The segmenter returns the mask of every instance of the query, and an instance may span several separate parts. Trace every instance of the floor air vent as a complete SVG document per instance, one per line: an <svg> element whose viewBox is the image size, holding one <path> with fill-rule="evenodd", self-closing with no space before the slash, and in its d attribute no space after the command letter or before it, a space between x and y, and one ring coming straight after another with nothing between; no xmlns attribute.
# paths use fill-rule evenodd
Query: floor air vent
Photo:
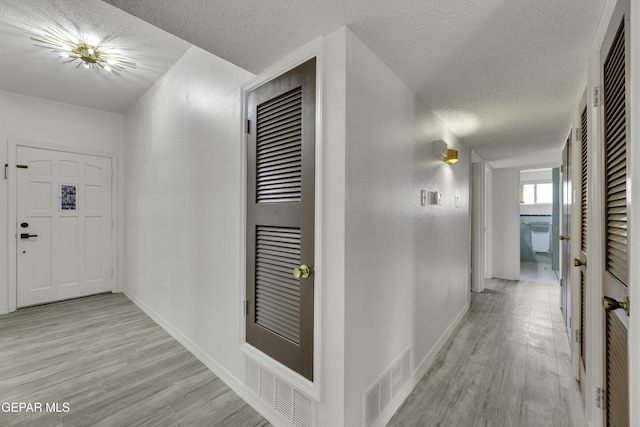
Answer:
<svg viewBox="0 0 640 427"><path fill-rule="evenodd" d="M262 366L249 358L245 358L245 385L264 401L268 405L273 408L281 415L291 422L291 426L302 427L312 427L315 425L314 420L314 402L284 380L278 377Z"/></svg>
<svg viewBox="0 0 640 427"><path fill-rule="evenodd" d="M386 408L391 401L408 381L411 373L410 360L410 346L402 353L382 375L365 393L364 400L364 425L368 427L373 425L379 416Z"/></svg>

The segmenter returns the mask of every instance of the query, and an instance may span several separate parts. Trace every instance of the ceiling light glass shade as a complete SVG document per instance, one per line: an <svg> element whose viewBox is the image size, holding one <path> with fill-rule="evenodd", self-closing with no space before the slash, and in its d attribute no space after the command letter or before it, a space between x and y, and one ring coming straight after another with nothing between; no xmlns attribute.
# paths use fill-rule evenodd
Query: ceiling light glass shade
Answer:
<svg viewBox="0 0 640 427"><path fill-rule="evenodd" d="M31 38L35 43L36 46L42 47L50 50L57 55L68 59L65 63L77 63L76 68L82 65L86 68L100 69L104 71L108 74L121 75L120 73L128 68L135 68L136 64L132 61L128 60L115 48L104 45L103 42L88 43L84 37L75 37L58 28L41 29L39 34L34 34Z"/></svg>

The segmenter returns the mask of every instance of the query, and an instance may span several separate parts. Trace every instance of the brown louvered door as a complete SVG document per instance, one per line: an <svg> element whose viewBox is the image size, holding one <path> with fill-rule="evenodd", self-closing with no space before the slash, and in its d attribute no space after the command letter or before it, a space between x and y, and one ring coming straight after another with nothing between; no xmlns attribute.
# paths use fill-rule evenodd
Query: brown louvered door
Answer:
<svg viewBox="0 0 640 427"><path fill-rule="evenodd" d="M584 395L584 390L586 374L586 357L587 339L588 335L586 329L587 322L586 301L587 287L586 272L587 250L587 211L588 189L588 121L587 108L585 104L581 117L580 127L581 147L581 184L580 215L581 219L580 224L581 231L580 242L580 259L584 262L580 267L580 330L579 334L580 346L580 377L581 387Z"/></svg>
<svg viewBox="0 0 640 427"><path fill-rule="evenodd" d="M249 127L247 154L247 299L246 341L250 344L309 380L313 380L314 283L313 276L314 251L315 161L315 81L316 65L313 59L247 93ZM296 268L303 273L302 265L309 266L309 276L296 278L293 273Z"/></svg>
<svg viewBox="0 0 640 427"><path fill-rule="evenodd" d="M629 73L628 59L628 2L620 1L613 15L601 52L603 77L604 107L603 115L605 212L604 225L605 270L603 296L622 302L628 295L628 252L627 189L627 143L629 139L629 99L626 86ZM606 425L613 427L624 427L629 425L629 405L627 340L629 320L628 313L621 309L613 309L605 314L605 393Z"/></svg>

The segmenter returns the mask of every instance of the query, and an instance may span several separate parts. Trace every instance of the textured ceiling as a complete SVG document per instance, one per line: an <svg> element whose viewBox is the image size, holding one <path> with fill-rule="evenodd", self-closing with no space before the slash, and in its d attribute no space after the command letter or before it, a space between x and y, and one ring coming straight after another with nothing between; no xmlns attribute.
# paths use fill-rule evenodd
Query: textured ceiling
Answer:
<svg viewBox="0 0 640 427"><path fill-rule="evenodd" d="M190 47L189 43L99 0L0 0L0 89L11 91L103 110L122 113L160 77ZM64 59L47 50L36 46L29 36L46 27L59 27L68 32L99 40L109 39L108 45L115 47L137 64L136 69L123 71L121 76L110 76L103 72L63 63Z"/></svg>
<svg viewBox="0 0 640 427"><path fill-rule="evenodd" d="M193 44L254 73L258 73L304 43L346 24L471 147L497 167L524 167L559 164L561 146L566 137L573 105L606 0L404 0L400 2L389 0L104 0L0 0L0 88L100 109L122 112L145 91ZM138 67L119 78L69 66L44 49L34 47L28 35L37 28L54 25L108 38L137 62Z"/></svg>
<svg viewBox="0 0 640 427"><path fill-rule="evenodd" d="M568 131L571 110L604 7L607 0L404 0L400 2L393 0L236 0L232 1L188 0L106 0L130 13L252 72L257 73L306 42L346 24L469 145L489 160L504 159L504 150L494 149L508 145L510 156L531 158L532 151L540 164L559 163L561 145Z"/></svg>

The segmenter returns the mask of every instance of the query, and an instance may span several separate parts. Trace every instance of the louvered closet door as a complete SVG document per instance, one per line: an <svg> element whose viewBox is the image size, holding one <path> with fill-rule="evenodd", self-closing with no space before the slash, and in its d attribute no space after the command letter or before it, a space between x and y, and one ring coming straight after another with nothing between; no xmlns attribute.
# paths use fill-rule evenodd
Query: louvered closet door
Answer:
<svg viewBox="0 0 640 427"><path fill-rule="evenodd" d="M315 123L315 58L248 93L248 109L249 129L247 163L247 287L248 310L246 325L246 339L248 343L308 379L313 380L314 285L313 274L314 253ZM303 265L309 266L310 273L308 277L295 278L293 270Z"/></svg>
<svg viewBox="0 0 640 427"><path fill-rule="evenodd" d="M629 41L627 28L629 3L625 1L620 1L613 15L601 52L603 77L604 107L604 142L605 230L604 243L605 252L604 295L621 302L629 295L628 266L627 187L627 144L629 140L630 106L627 90L627 81L629 75L628 54ZM606 425L613 427L624 427L629 425L629 405L627 343L629 316L623 309L615 309L607 312L605 322L605 387Z"/></svg>
<svg viewBox="0 0 640 427"><path fill-rule="evenodd" d="M585 104L581 114L580 131L581 160L580 169L581 182L580 215L581 219L580 252L580 259L584 262L580 267L580 330L579 334L580 348L580 378L582 390L584 394L584 389L586 373L586 357L587 339L588 335L586 329L587 322L586 301L587 290L586 269L587 253L587 212L588 190L588 117L586 105ZM586 96L584 102L586 104Z"/></svg>

